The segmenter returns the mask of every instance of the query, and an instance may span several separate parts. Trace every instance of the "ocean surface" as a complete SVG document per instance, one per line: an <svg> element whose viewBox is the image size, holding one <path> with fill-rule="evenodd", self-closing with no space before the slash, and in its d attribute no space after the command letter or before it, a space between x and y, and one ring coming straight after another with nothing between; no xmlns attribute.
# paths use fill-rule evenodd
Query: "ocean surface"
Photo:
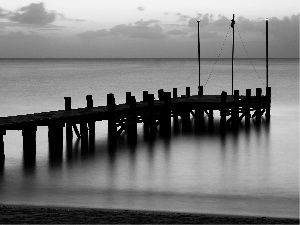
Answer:
<svg viewBox="0 0 300 225"><path fill-rule="evenodd" d="M62 206L173 211L204 213L288 217L299 217L299 59L269 59L269 85L272 89L271 121L267 124L263 116L261 125L257 126L252 122L250 129L245 129L243 123L237 133L228 130L225 136L221 136L217 128L219 124L219 112L215 112L214 124L216 128L214 132L172 134L171 138L165 139L158 136L154 141L144 140L142 124L138 128L138 140L135 146L127 144L125 133L118 139L117 148L113 153L108 150L107 139L107 122L96 122L96 136L95 151L82 155L79 142L75 136L72 151L64 150L62 159L53 159L49 157L47 127L38 127L37 136L37 155L35 163L29 165L23 161L22 131L8 131L4 137L6 161L0 168L0 204L8 204ZM142 99L142 91L147 90L157 98L158 89L170 91L177 86L179 95L185 94L185 87L191 87L191 93L196 95L198 83L198 64L196 59L20 59L0 59L0 117L64 109L64 97L72 97L72 108L86 107L85 95L93 95L94 105L106 105L106 93L114 93L117 103L125 103L125 91L131 91L138 101ZM204 87L204 94L220 94L223 90L231 94L231 59L202 59L201 64L201 83ZM234 66L234 89L239 89L244 96L247 88L251 88L254 95L256 87L262 88L264 96L266 82L265 73L266 68L264 59L237 59Z"/></svg>

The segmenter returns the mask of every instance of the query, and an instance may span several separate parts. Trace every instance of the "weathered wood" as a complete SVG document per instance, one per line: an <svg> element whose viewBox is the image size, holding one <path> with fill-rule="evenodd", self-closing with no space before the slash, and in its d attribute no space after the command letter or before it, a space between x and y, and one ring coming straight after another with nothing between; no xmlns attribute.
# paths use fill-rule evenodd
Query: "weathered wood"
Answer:
<svg viewBox="0 0 300 225"><path fill-rule="evenodd" d="M107 98L108 116L108 129L109 141L115 141L115 139L117 135L116 117L116 108L114 94L110 93L111 94L107 94ZM130 92L126 92L126 96L127 98L128 94ZM125 99L129 101L130 101L130 97L129 99ZM131 96L131 93L130 94Z"/></svg>
<svg viewBox="0 0 300 225"><path fill-rule="evenodd" d="M130 123L127 130L128 136L128 141L131 142L135 142L137 139L137 122L136 105L136 100L134 96L131 96L130 105Z"/></svg>
<svg viewBox="0 0 300 225"><path fill-rule="evenodd" d="M174 131L176 134L179 130L178 115L178 113L174 107L172 112L173 116L173 125ZM177 88L173 88L173 99L177 99L178 95L177 97Z"/></svg>
<svg viewBox="0 0 300 225"><path fill-rule="evenodd" d="M233 118L233 122L232 124L234 128L238 128L239 126L239 90L234 90L234 106L232 118Z"/></svg>
<svg viewBox="0 0 300 225"><path fill-rule="evenodd" d="M158 97L159 101L163 101L164 97L164 90L163 89L159 89L158 92Z"/></svg>
<svg viewBox="0 0 300 225"><path fill-rule="evenodd" d="M61 123L54 123L48 126L48 136L49 148L50 152L54 153L55 154L62 152L63 148L63 126L65 126Z"/></svg>
<svg viewBox="0 0 300 225"><path fill-rule="evenodd" d="M209 124L208 125L209 131L213 131L213 120L214 118L213 113L213 109L210 109L209 112Z"/></svg>
<svg viewBox="0 0 300 225"><path fill-rule="evenodd" d="M87 123L85 122L81 122L80 125L81 142L81 149L82 153L83 151L87 151L88 149L88 132Z"/></svg>
<svg viewBox="0 0 300 225"><path fill-rule="evenodd" d="M163 107L160 112L160 116L159 120L160 124L160 130L162 135L165 136L169 136L171 133L171 92L165 92L164 95L164 103Z"/></svg>
<svg viewBox="0 0 300 225"><path fill-rule="evenodd" d="M221 104L220 117L221 115L220 124L220 125L223 130L226 126L226 106L227 92L224 92L224 90L221 94Z"/></svg>
<svg viewBox="0 0 300 225"><path fill-rule="evenodd" d="M147 102L148 100L148 91L143 91L143 102Z"/></svg>
<svg viewBox="0 0 300 225"><path fill-rule="evenodd" d="M6 133L6 131L2 130L0 130L0 163L5 159L4 146L4 137L3 137Z"/></svg>
<svg viewBox="0 0 300 225"><path fill-rule="evenodd" d="M262 91L261 88L256 88L256 98L257 102L256 113L256 122L259 123L260 123L261 119L261 95Z"/></svg>
<svg viewBox="0 0 300 225"><path fill-rule="evenodd" d="M66 125L66 140L68 145L71 145L73 136L72 128L72 124L67 122ZM71 109L71 97L64 97L65 101L65 109L66 111L70 111Z"/></svg>
<svg viewBox="0 0 300 225"><path fill-rule="evenodd" d="M266 115L266 120L268 121L270 120L270 116L271 102L271 87L266 87L266 93L267 101L266 112L265 117Z"/></svg>
<svg viewBox="0 0 300 225"><path fill-rule="evenodd" d="M203 86L198 86L198 96L203 96Z"/></svg>
<svg viewBox="0 0 300 225"><path fill-rule="evenodd" d="M245 109L246 107L245 118L245 126L248 127L250 126L250 122L251 112L250 114L251 110L250 112L251 98L251 89L246 89L246 104Z"/></svg>
<svg viewBox="0 0 300 225"><path fill-rule="evenodd" d="M36 135L37 127L35 126L26 126L22 129L23 143L23 152L25 157L35 157L36 153Z"/></svg>
<svg viewBox="0 0 300 225"><path fill-rule="evenodd" d="M93 120L89 120L88 125L88 135L89 145L90 149L93 149L94 148L95 136L95 121ZM92 95L88 95L86 96L87 104L87 108L93 108L93 102Z"/></svg>
<svg viewBox="0 0 300 225"><path fill-rule="evenodd" d="M126 104L128 104L129 106L131 97L131 92L126 92Z"/></svg>
<svg viewBox="0 0 300 225"><path fill-rule="evenodd" d="M188 97L189 99L190 95L190 87L186 87L186 97Z"/></svg>
<svg viewBox="0 0 300 225"><path fill-rule="evenodd" d="M148 94L148 109L149 115L148 119L149 123L149 133L150 137L155 137L157 131L156 122L154 107L154 94Z"/></svg>

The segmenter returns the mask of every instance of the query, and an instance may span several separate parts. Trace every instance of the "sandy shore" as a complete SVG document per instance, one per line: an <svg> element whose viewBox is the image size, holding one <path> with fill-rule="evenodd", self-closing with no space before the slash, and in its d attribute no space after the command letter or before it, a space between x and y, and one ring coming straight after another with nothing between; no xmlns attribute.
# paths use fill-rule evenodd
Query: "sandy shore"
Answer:
<svg viewBox="0 0 300 225"><path fill-rule="evenodd" d="M0 224L18 224L22 223L29 224L106 224L299 224L299 219L262 217L238 216L210 215L186 213L165 212L145 211L123 210L99 209L64 208L59 207L55 208L50 207L20 206L0 206Z"/></svg>

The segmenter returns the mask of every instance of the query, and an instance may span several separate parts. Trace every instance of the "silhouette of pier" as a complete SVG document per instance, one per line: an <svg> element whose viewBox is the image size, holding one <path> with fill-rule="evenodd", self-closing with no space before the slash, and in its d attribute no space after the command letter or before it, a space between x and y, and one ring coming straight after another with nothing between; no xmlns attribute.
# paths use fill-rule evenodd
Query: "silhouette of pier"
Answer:
<svg viewBox="0 0 300 225"><path fill-rule="evenodd" d="M87 105L85 108L71 109L71 97L65 97L65 110L54 111L14 116L0 117L0 160L4 161L5 155L3 138L7 130L22 130L24 158L31 158L36 156L36 135L37 127L42 126L48 126L48 133L49 147L50 151L59 153L63 151L64 131L67 143L72 143L74 134L81 140L81 150L90 148L95 139L95 121L108 120L108 139L110 143L116 143L117 138L122 132L126 132L129 141L136 141L138 133L137 128L137 123L143 123L144 127L144 135L147 137L152 137L156 135L158 128L160 133L166 136L171 135L172 119L173 118L174 129L182 129L182 131L187 131L191 129L191 117L194 117L195 127L202 127L204 119L204 114L208 115L208 124L211 125L214 119L214 112L220 111L220 131L225 132L228 127L238 129L240 122L244 119L245 127L250 126L250 121L251 117L255 117L258 124L265 113L266 121L270 120L271 96L271 87L266 87L266 95L262 96L262 88L256 88L255 96L251 95L251 89L246 89L246 96L239 95L239 90L235 90L233 95L228 95L224 91L219 95L203 95L203 88L201 85L197 95L191 95L190 91L190 87L186 87L186 93L178 97L177 88L173 88L173 93L164 91L163 89L158 90L158 97L156 100L154 94L149 94L148 91L143 91L143 100L138 102L131 92L126 92L126 102L122 104L115 104L114 93L107 94L107 106L94 106L92 96L86 95Z"/></svg>

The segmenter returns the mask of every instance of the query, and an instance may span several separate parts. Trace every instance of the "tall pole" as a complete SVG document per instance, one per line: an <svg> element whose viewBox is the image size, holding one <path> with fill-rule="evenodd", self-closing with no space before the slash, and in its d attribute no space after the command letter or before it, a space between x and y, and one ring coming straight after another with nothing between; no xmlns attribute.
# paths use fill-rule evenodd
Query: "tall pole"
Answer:
<svg viewBox="0 0 300 225"><path fill-rule="evenodd" d="M233 94L233 66L234 52L234 23L235 25L234 17L234 13L233 15L233 19L231 21L231 26L233 29L233 37L232 52L232 96Z"/></svg>
<svg viewBox="0 0 300 225"><path fill-rule="evenodd" d="M199 72L199 85L198 85L200 89L200 20L197 21L198 25L198 58Z"/></svg>
<svg viewBox="0 0 300 225"><path fill-rule="evenodd" d="M268 18L266 18L266 85L268 88Z"/></svg>

